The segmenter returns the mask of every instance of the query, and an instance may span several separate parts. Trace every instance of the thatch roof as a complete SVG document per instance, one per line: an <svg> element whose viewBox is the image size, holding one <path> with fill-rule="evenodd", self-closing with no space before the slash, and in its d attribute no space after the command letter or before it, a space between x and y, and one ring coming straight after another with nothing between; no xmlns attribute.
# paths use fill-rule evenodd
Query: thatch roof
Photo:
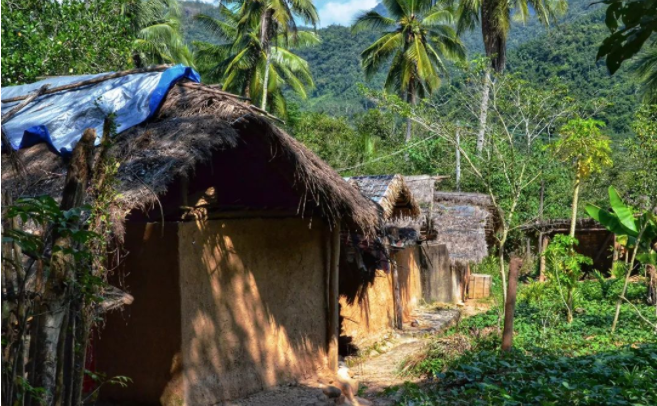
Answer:
<svg viewBox="0 0 657 406"><path fill-rule="evenodd" d="M529 233L535 232L549 233L565 232L569 231L571 224L571 219L550 219L546 220L538 221L523 226L519 229ZM592 218L581 218L576 220L576 232L607 231L605 227Z"/></svg>
<svg viewBox="0 0 657 406"><path fill-rule="evenodd" d="M122 220L132 210L150 211L176 180L192 176L198 166L207 162L218 152L227 152L243 144L244 135L253 135L261 150L265 149L273 160L281 163L284 173L299 197L298 214L303 215L307 204L317 208L321 215L331 224L344 219L359 227L367 234L373 233L379 218L378 207L348 184L328 165L298 141L275 126L256 108L240 101L236 97L228 95L208 86L180 83L171 89L155 117L116 136L110 152L121 164L117 175L119 199L115 218ZM22 175L16 174L4 153L2 157L2 191L11 193L13 197L49 195L57 199L61 196L66 169L66 163L42 144L17 152L25 168ZM235 168L235 172L216 175L239 177L241 168Z"/></svg>
<svg viewBox="0 0 657 406"><path fill-rule="evenodd" d="M474 262L479 262L488 255L488 245L495 227L495 214L490 197L485 194L436 191L434 195L433 211L435 226L437 230L436 244L446 244L451 261Z"/></svg>
<svg viewBox="0 0 657 406"><path fill-rule="evenodd" d="M419 206L421 211L420 227L423 235L426 240L430 240L435 239L436 233L435 225L433 218L434 194L436 190L436 184L446 177L442 176L424 175L404 175L405 182Z"/></svg>
<svg viewBox="0 0 657 406"><path fill-rule="evenodd" d="M357 187L360 192L382 207L385 220L391 219L397 213L403 216L417 218L421 213L420 208L410 190L401 175L397 174L393 175L381 175L363 176L349 177L344 180Z"/></svg>

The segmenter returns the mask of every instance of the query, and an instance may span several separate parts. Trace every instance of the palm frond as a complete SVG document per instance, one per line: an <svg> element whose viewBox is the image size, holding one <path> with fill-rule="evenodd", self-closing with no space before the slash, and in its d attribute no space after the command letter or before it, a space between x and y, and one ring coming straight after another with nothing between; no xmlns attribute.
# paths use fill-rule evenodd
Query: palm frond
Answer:
<svg viewBox="0 0 657 406"><path fill-rule="evenodd" d="M220 20L204 14L198 14L194 16L194 20L199 23L200 26L211 34L216 36L224 40L233 40L238 34L237 27L233 21L228 22Z"/></svg>
<svg viewBox="0 0 657 406"><path fill-rule="evenodd" d="M396 20L391 18L385 17L375 11L369 11L361 14L355 19L352 25L351 29L352 35L364 31L369 30L373 30L377 31L379 30L396 26Z"/></svg>
<svg viewBox="0 0 657 406"><path fill-rule="evenodd" d="M634 63L631 68L632 72L637 76L641 84L641 89L645 103L657 103L657 43L653 43L647 50L640 54Z"/></svg>

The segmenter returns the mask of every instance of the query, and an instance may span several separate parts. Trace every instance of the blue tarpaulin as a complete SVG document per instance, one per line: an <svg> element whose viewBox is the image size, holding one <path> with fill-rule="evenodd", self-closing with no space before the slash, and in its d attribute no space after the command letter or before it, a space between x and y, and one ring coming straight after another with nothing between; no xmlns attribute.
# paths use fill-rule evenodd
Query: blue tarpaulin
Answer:
<svg viewBox="0 0 657 406"><path fill-rule="evenodd" d="M41 96L25 107L7 122L2 124L12 147L16 149L26 148L45 141L54 152L65 155L70 153L86 128L95 128L98 136L97 145L100 141L104 119L110 114L114 113L117 132L122 132L147 120L155 113L173 84L183 78L200 83L200 75L191 68L181 65L177 65L160 72L153 72L132 74L71 90ZM1 88L1 98L5 99L27 95L48 83L51 88L107 75L103 74L49 78L32 84ZM2 111L3 115L20 102L2 103Z"/></svg>

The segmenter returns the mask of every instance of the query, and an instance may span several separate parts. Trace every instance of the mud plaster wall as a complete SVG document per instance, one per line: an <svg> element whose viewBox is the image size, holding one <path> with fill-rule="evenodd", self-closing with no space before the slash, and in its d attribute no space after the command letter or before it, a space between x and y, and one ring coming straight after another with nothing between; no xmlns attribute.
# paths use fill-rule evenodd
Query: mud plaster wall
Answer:
<svg viewBox="0 0 657 406"><path fill-rule="evenodd" d="M134 296L134 302L122 311L114 311L108 315L104 328L99 331L99 338L93 344L93 354L96 358L97 371L111 377L119 375L131 378L133 382L126 388L115 385L104 385L100 391L101 399L119 403L160 404L160 399L166 390L176 392L176 368L180 366L181 326L178 263L177 223L165 223L164 230L161 223L138 224L127 223L125 247L128 253L121 271L124 276L123 288Z"/></svg>
<svg viewBox="0 0 657 406"><path fill-rule="evenodd" d="M325 364L326 332L325 289L328 229L317 219L308 227L309 219L234 219L181 224L179 246L181 269L182 337L185 394L187 405L208 405L247 394L310 374L316 368Z"/></svg>
<svg viewBox="0 0 657 406"><path fill-rule="evenodd" d="M384 334L392 329L394 322L394 301L391 274L377 269L372 283L367 286L364 296L360 301L356 297L350 305L346 296L340 295L340 313L342 320L341 335L349 337L352 343L361 348L375 342Z"/></svg>
<svg viewBox="0 0 657 406"><path fill-rule="evenodd" d="M415 246L406 248L394 254L397 262L401 298L403 306L403 320L406 322L411 321L411 311L418 307L422 299L421 270L419 255L419 251L420 247Z"/></svg>

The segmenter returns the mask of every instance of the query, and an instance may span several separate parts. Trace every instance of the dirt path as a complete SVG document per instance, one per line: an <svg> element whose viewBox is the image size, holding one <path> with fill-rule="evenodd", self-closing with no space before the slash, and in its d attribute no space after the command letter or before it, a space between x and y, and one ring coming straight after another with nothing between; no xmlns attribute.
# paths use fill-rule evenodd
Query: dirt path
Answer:
<svg viewBox="0 0 657 406"><path fill-rule="evenodd" d="M350 368L354 378L360 382L360 388L358 395L377 406L393 405L397 400L394 393L386 393L387 388L400 385L408 381L413 381L417 378L400 375L399 368L406 359L420 352L429 340L434 336L441 333L457 322L460 316L459 310L440 310L427 308L418 310L413 313L414 323L405 325L403 333L397 333L387 342L376 350L372 350L370 355L355 362ZM292 405L309 406L335 406L336 402L330 399L323 393L322 388L331 384L337 384L330 378L320 376L292 385L284 385L240 399L223 403L227 406L288 406Z"/></svg>
<svg viewBox="0 0 657 406"><path fill-rule="evenodd" d="M403 333L398 335L394 340L393 347L384 353L366 359L351 368L355 378L360 382L361 389L359 393L375 405L393 405L397 400L394 392L386 393L387 388L402 385L406 382L415 382L417 378L402 374L401 368L406 360L416 354L420 353L432 337L443 332L456 323L460 317L460 311L454 310L418 309L413 315L416 322L411 325L406 325Z"/></svg>

